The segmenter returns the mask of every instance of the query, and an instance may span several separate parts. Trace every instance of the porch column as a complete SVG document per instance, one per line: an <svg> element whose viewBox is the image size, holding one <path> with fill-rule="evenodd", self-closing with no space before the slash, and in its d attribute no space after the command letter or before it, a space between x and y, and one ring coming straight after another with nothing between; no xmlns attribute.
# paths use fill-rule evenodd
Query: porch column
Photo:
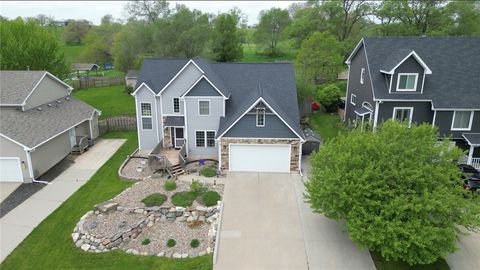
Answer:
<svg viewBox="0 0 480 270"><path fill-rule="evenodd" d="M469 165L473 164L472 163L474 148L474 146L472 145L470 145L469 153L467 163Z"/></svg>

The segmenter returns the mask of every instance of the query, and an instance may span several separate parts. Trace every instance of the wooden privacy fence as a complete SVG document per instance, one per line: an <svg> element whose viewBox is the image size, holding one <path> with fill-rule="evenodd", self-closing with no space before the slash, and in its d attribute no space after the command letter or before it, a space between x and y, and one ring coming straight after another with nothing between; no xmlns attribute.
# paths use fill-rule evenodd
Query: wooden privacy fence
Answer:
<svg viewBox="0 0 480 270"><path fill-rule="evenodd" d="M84 77L77 80L71 81L70 83L74 89L81 89L97 87L101 87L117 85L125 85L125 78L123 77L87 77L89 78Z"/></svg>
<svg viewBox="0 0 480 270"><path fill-rule="evenodd" d="M99 128L100 134L103 134L110 131L123 131L136 130L137 126L136 119L136 117L132 116L114 116L116 117L111 117L104 119L98 121Z"/></svg>

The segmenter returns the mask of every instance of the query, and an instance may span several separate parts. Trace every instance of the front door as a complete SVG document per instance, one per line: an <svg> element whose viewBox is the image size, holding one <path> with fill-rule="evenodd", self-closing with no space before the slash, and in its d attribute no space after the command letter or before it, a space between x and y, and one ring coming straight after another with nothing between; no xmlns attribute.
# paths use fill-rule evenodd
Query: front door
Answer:
<svg viewBox="0 0 480 270"><path fill-rule="evenodd" d="M183 146L184 142L184 128L182 127L177 127L175 128L174 129L174 144L175 148L180 148Z"/></svg>

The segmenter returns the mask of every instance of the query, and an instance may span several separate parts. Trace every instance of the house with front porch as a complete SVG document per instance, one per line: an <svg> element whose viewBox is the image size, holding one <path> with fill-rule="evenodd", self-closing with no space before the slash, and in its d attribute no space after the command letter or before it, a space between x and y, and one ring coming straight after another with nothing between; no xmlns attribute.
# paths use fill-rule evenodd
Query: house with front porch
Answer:
<svg viewBox="0 0 480 270"><path fill-rule="evenodd" d="M480 169L480 37L366 37L361 40L346 61L349 69L345 118L345 122L356 125L369 123L374 128L384 121L394 119L409 125L413 123L428 123L438 127L440 138L448 136L455 145L467 151L466 162Z"/></svg>
<svg viewBox="0 0 480 270"><path fill-rule="evenodd" d="M301 149L304 137L300 126L293 65L288 63L210 63L198 57L188 59L145 59L139 74L137 84L134 92L137 114L139 149L168 160L168 168L184 164L186 160L214 159L218 161L218 171L286 172L296 172L300 170Z"/></svg>

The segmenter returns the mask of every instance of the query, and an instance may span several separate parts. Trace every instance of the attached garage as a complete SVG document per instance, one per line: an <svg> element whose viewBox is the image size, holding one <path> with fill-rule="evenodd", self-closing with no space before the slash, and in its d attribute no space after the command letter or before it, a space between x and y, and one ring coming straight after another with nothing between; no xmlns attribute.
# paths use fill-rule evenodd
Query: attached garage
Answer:
<svg viewBox="0 0 480 270"><path fill-rule="evenodd" d="M290 172L291 162L291 144L262 144L258 145L252 144L230 144L229 150L230 164L230 171L245 172Z"/></svg>
<svg viewBox="0 0 480 270"><path fill-rule="evenodd" d="M20 159L16 157L0 157L0 182L23 182L23 178L21 166L20 161Z"/></svg>

